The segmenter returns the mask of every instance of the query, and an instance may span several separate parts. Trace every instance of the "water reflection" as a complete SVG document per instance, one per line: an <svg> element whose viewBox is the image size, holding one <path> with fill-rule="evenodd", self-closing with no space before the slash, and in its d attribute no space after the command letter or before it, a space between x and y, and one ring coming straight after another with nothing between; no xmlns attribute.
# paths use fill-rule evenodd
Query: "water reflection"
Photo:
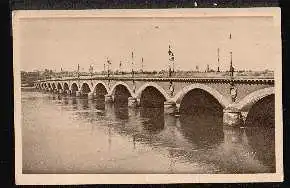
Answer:
<svg viewBox="0 0 290 188"><path fill-rule="evenodd" d="M140 108L140 117L144 118L143 119L142 124L143 130L149 133L154 134L160 133L164 128L164 113L162 108L150 108L142 107L144 108Z"/></svg>
<svg viewBox="0 0 290 188"><path fill-rule="evenodd" d="M274 170L263 164L263 161L260 161L255 158L256 148L252 148L250 144L249 145L249 140L246 134L246 129L227 127L223 127L224 137L224 142L219 145L214 152L216 153L215 157L212 156L211 159L214 161L218 161L223 167L225 172L232 173L244 173L265 172Z"/></svg>
<svg viewBox="0 0 290 188"><path fill-rule="evenodd" d="M75 97L70 98L72 99L72 103L74 106L76 110L77 108L77 98Z"/></svg>
<svg viewBox="0 0 290 188"><path fill-rule="evenodd" d="M254 158L263 162L263 164L264 164L269 167L272 172L274 172L276 167L275 164L275 139L274 141L275 135L275 128L267 127L260 128L258 127L252 127L254 128L249 128L245 129L245 133L248 141L248 145L252 148L254 148Z"/></svg>
<svg viewBox="0 0 290 188"><path fill-rule="evenodd" d="M114 114L117 119L123 120L127 120L129 118L128 109L128 105L126 102L125 104L123 103L119 104L117 104L113 106L112 105L114 112Z"/></svg>
<svg viewBox="0 0 290 188"><path fill-rule="evenodd" d="M96 98L95 100L94 98L94 103L92 104L96 105L94 107L98 110L105 110L105 102L104 98Z"/></svg>
<svg viewBox="0 0 290 188"><path fill-rule="evenodd" d="M186 138L193 144L197 147L200 148L208 148L212 147L217 144L221 143L223 140L223 126L222 122L221 117L215 116L210 115L212 114L207 114L201 113L203 114L185 115L181 115L180 118L180 129L185 138Z"/></svg>
<svg viewBox="0 0 290 188"><path fill-rule="evenodd" d="M152 166L157 168L156 172L161 173L176 173L180 172L191 173L244 173L275 172L274 139L274 129L262 127L250 127L242 129L238 128L223 127L221 116L208 113L189 115L183 114L179 117L164 114L163 108L150 108L142 107L136 109L128 108L126 104L105 104L104 99L99 99L89 100L85 98L68 97L62 96L60 105L62 105L62 115L58 118L64 118L71 123L65 128L66 121L62 121L56 118L59 112L52 103L59 103L59 97L55 94L49 94L47 100L42 103L35 103L42 98L34 98L25 102L23 107L27 106L26 110L33 110L29 105L30 103L34 105L45 105L41 108L50 109L53 118L56 122L52 125L48 124L47 126L56 126L59 121L62 126L56 127L57 131L53 136L62 135L62 139L73 140L73 142L57 140L59 143L53 145L54 141L46 141L45 144L37 143L43 147L43 150L57 150L58 157L67 156L68 152L72 156L79 155L92 156L85 160L82 157L78 162L75 158L75 166L79 161L79 166L86 165L86 168L96 168L96 166L105 165L100 170L107 169L109 173L114 173L118 167L133 169L139 169L138 173L146 172L148 162L150 161ZM39 117L46 118L47 122L51 121L50 113L43 113L39 110L25 114L24 118L29 115L37 114L37 117L28 117L35 120ZM24 160L29 160L34 157L30 153L26 153ZM48 131L32 135L43 137L43 134L48 134L53 128ZM65 149L64 151L58 149L59 145L63 144ZM51 144L50 148L46 148L47 144ZM79 146L72 147L72 143ZM66 114L65 110L72 111ZM73 124L77 125L74 131ZM113 158L114 163L108 159ZM93 173L98 173L99 168ZM64 167L59 164L58 168ZM32 143L26 147L36 144ZM117 160L117 158L122 158L122 160ZM85 129L90 126L89 130ZM26 128L23 129L27 132Z"/></svg>

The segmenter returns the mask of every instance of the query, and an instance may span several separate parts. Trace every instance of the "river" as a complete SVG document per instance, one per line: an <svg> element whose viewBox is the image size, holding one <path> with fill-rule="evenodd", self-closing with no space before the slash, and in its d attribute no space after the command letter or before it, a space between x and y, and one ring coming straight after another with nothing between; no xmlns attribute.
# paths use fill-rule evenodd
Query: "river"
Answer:
<svg viewBox="0 0 290 188"><path fill-rule="evenodd" d="M71 174L78 173L195 173L199 174L244 173L256 173L275 172L274 128L259 126L240 128L231 128L223 127L221 121L209 114L200 114L192 116L184 115L177 117L164 114L162 108L140 108L134 109L120 105L106 104L101 100L89 100L85 98L65 97L54 94L34 91L23 91L21 95L22 113L22 133L23 173L67 173Z"/></svg>

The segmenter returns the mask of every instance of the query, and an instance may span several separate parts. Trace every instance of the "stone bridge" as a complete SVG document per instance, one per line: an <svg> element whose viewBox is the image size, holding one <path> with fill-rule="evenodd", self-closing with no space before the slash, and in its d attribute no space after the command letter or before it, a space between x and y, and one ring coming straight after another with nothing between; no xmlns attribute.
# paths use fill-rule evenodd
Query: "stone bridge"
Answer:
<svg viewBox="0 0 290 188"><path fill-rule="evenodd" d="M222 111L224 124L232 126L240 125L245 121L250 110L262 100L270 97L273 104L275 92L274 83L274 79L246 79L224 78L144 78L122 77L113 77L99 76L97 77L89 77L69 78L42 80L36 82L35 87L39 89L65 95L70 95L78 97L88 97L89 99L98 98L103 98L108 103L112 103L127 102L129 107L147 106L154 107L164 107L164 112L168 114L191 113L191 108L200 103L199 108L210 108L214 111Z"/></svg>

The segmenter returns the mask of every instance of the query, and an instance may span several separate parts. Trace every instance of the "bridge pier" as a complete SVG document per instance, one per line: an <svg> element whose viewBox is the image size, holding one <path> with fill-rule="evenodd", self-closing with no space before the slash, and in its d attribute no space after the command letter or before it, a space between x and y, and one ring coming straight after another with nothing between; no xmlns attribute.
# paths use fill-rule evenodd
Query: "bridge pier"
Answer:
<svg viewBox="0 0 290 188"><path fill-rule="evenodd" d="M175 114L179 111L178 110L176 103L173 101L165 101L164 104L164 113L167 114Z"/></svg>
<svg viewBox="0 0 290 188"><path fill-rule="evenodd" d="M70 90L66 90L66 94L69 95L71 95L71 91Z"/></svg>
<svg viewBox="0 0 290 188"><path fill-rule="evenodd" d="M92 92L90 92L86 95L88 95L88 99L93 99L94 97L94 93Z"/></svg>
<svg viewBox="0 0 290 188"><path fill-rule="evenodd" d="M131 107L136 108L138 106L138 102L137 98L133 97L129 97L128 100L128 106Z"/></svg>
<svg viewBox="0 0 290 188"><path fill-rule="evenodd" d="M238 127L233 127L225 126L223 127L224 137L224 143L227 145L237 143L243 143L244 141L243 137L244 129L242 129Z"/></svg>
<svg viewBox="0 0 290 188"><path fill-rule="evenodd" d="M226 126L237 127L242 126L244 121L243 122L243 117L241 111L237 109L231 108L227 108L223 110L223 124Z"/></svg>
<svg viewBox="0 0 290 188"><path fill-rule="evenodd" d="M81 91L76 91L75 93L76 97L80 97L81 95Z"/></svg>
<svg viewBox="0 0 290 188"><path fill-rule="evenodd" d="M114 101L112 95L105 95L105 102L108 103L113 103Z"/></svg>

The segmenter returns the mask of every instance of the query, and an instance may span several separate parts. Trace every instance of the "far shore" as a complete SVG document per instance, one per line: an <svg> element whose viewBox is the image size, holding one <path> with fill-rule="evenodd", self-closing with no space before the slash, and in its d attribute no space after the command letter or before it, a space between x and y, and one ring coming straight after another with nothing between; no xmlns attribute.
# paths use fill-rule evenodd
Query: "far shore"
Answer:
<svg viewBox="0 0 290 188"><path fill-rule="evenodd" d="M26 91L34 91L36 88L33 86L21 86L21 90Z"/></svg>

